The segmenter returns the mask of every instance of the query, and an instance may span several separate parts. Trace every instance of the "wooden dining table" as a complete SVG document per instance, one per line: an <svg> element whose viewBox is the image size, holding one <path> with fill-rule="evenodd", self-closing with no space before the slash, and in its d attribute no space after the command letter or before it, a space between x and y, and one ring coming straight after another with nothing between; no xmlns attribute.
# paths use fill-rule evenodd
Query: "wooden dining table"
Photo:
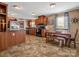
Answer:
<svg viewBox="0 0 79 59"><path fill-rule="evenodd" d="M67 46L68 46L68 42L70 37L71 37L71 33L67 31L60 31L62 32L54 31L46 31L46 33L52 33L52 35L50 36L56 37L60 37L65 39L65 41L64 45Z"/></svg>

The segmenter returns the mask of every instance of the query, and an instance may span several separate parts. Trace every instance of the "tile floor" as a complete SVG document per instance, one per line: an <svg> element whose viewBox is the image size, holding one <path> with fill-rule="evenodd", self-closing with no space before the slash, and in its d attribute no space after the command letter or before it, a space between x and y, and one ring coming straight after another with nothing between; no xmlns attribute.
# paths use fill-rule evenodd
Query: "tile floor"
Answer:
<svg viewBox="0 0 79 59"><path fill-rule="evenodd" d="M48 43L46 43L45 38L38 37L30 35L26 35L26 42L23 43L9 48L7 50L0 52L0 57L70 57L68 56L72 57L77 56L75 57L79 56L79 51L78 44L76 49L72 48L65 47L61 48L57 45Z"/></svg>

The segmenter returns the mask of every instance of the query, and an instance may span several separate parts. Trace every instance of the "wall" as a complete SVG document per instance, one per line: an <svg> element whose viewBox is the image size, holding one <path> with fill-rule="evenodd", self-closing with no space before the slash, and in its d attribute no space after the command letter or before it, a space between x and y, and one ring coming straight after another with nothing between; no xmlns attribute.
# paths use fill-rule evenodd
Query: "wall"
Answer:
<svg viewBox="0 0 79 59"><path fill-rule="evenodd" d="M28 21L26 19L26 27L28 27Z"/></svg>
<svg viewBox="0 0 79 59"><path fill-rule="evenodd" d="M54 23L55 25L56 15L51 15L49 16L48 17L48 31L50 31L55 30L55 27ZM64 14L65 13L61 13L57 14L58 16L62 17Z"/></svg>
<svg viewBox="0 0 79 59"><path fill-rule="evenodd" d="M48 21L47 30L50 31L54 30L54 25L55 21L54 23L55 19L55 15L51 15L49 16L48 17Z"/></svg>
<svg viewBox="0 0 79 59"><path fill-rule="evenodd" d="M79 18L79 10L73 10L75 11L70 11L69 14L69 19L70 23L69 28L70 26L70 31L73 31L71 32L72 34L73 37L76 30L77 27L79 30L79 24L77 24L79 23L75 24L71 22L72 18L77 17ZM55 15L52 15L48 16L48 24L49 28L50 26L52 27L48 30L51 31L52 31L52 30L56 28L54 28L55 24L54 26L55 20L54 22L55 18ZM79 42L79 31L77 37L76 41ZM57 14L60 15L64 13L62 13Z"/></svg>
<svg viewBox="0 0 79 59"><path fill-rule="evenodd" d="M70 31L73 31L71 32L73 37L75 35L72 33L76 33L75 32L78 27L78 31L79 29L79 23L75 24L76 23L72 23L72 18L77 17L79 18L79 10L73 10L75 11L70 11L69 14L70 28ZM78 43L79 41L79 36L78 38L79 34L79 31L78 34L76 40Z"/></svg>

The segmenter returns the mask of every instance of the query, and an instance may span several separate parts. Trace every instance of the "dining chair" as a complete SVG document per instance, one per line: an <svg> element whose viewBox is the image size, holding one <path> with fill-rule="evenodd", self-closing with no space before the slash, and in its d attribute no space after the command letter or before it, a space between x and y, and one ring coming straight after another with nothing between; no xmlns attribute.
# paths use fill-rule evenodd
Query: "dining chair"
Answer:
<svg viewBox="0 0 79 59"><path fill-rule="evenodd" d="M71 36L69 40L68 47L70 47L72 41L74 44L74 48L76 48L76 38L78 33L78 29L77 28L74 36L74 37Z"/></svg>
<svg viewBox="0 0 79 59"><path fill-rule="evenodd" d="M51 32L46 32L46 43L49 42L53 41L54 40L53 37L53 33Z"/></svg>

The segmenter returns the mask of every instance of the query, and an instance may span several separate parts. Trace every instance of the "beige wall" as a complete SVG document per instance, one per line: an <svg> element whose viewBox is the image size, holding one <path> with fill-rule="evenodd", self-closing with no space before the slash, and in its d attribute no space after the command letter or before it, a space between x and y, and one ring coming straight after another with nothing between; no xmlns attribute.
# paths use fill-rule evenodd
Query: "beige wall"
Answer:
<svg viewBox="0 0 79 59"><path fill-rule="evenodd" d="M50 31L54 30L54 25L55 15L52 15L48 16L48 23L47 27L48 29L46 30Z"/></svg>
<svg viewBox="0 0 79 59"><path fill-rule="evenodd" d="M79 30L79 24L77 24L79 23L75 24L71 22L72 18L77 17L79 18L79 10L73 10L75 11L70 11L69 14L70 28L70 31L73 31L71 32L73 37L76 29L77 27ZM50 21L52 23L53 20L55 20L55 15L52 15L48 16L48 25L52 27L48 30L51 31L54 29L54 25L55 24L50 24ZM79 31L78 33L76 41L77 40L78 43L79 41ZM57 15L62 15L64 13L60 13Z"/></svg>
<svg viewBox="0 0 79 59"><path fill-rule="evenodd" d="M52 15L48 16L48 30L50 31L54 30L54 26L55 20L55 15ZM59 17L61 17L65 14L64 13L61 13L57 14Z"/></svg>
<svg viewBox="0 0 79 59"><path fill-rule="evenodd" d="M74 36L73 32L74 34L77 28L79 29L79 23L75 24L71 22L72 20L72 18L77 17L79 18L79 10L77 10L69 12L69 16L70 24L70 30L72 34L72 36ZM79 33L78 31L77 39L76 39L78 43L79 41L79 36L78 38L79 34Z"/></svg>

